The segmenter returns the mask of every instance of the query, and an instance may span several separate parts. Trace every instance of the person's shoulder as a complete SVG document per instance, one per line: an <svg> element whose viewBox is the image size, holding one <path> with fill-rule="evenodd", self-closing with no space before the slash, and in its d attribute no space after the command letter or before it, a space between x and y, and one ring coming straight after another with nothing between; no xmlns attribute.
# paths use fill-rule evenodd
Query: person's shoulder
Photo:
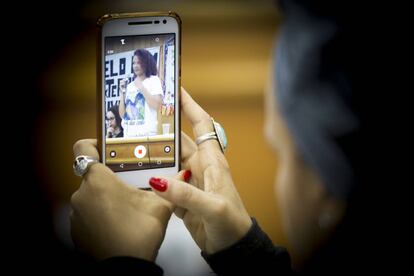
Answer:
<svg viewBox="0 0 414 276"><path fill-rule="evenodd" d="M160 94L164 93L162 91L161 81L159 77L155 75L152 75L144 80L143 82L146 86L148 88L152 91L152 94Z"/></svg>
<svg viewBox="0 0 414 276"><path fill-rule="evenodd" d="M161 81L159 77L156 75L151 75L151 76L145 79L144 81L152 83L156 82L160 82Z"/></svg>

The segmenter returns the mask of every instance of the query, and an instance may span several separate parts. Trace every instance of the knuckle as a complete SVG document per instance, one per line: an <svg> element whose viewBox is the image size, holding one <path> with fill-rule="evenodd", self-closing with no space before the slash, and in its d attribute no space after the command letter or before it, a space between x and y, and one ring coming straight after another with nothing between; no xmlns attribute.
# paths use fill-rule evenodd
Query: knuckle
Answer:
<svg viewBox="0 0 414 276"><path fill-rule="evenodd" d="M185 110L189 108L190 106L189 101L188 101L184 99L182 99L181 104L182 109Z"/></svg>
<svg viewBox="0 0 414 276"><path fill-rule="evenodd" d="M206 174L213 182L218 184L223 183L227 180L227 176L231 176L231 172L229 166L221 165L214 164L209 166L206 171Z"/></svg>
<svg viewBox="0 0 414 276"><path fill-rule="evenodd" d="M102 194L110 185L108 185L118 181L119 180L115 178L114 174L111 174L106 167L106 166L100 163L98 163L93 165L89 168L89 171L85 174L84 179L85 188L86 188L98 196Z"/></svg>
<svg viewBox="0 0 414 276"><path fill-rule="evenodd" d="M91 165L86 175L89 176L93 176L94 178L101 175L104 175L103 169L104 167L102 164L98 163Z"/></svg>
<svg viewBox="0 0 414 276"><path fill-rule="evenodd" d="M86 142L86 140L85 139L81 139L81 140L76 141L73 146L73 151L76 156L80 151L80 150Z"/></svg>
<svg viewBox="0 0 414 276"><path fill-rule="evenodd" d="M200 112L200 117L201 121L205 121L210 124L211 122L211 116L203 109L201 109Z"/></svg>
<svg viewBox="0 0 414 276"><path fill-rule="evenodd" d="M221 169L227 172L231 171L230 170L229 164L228 164L227 160L222 152L220 151L221 152L217 152L217 157L216 155L217 160L220 165Z"/></svg>
<svg viewBox="0 0 414 276"><path fill-rule="evenodd" d="M178 196L178 200L179 204L181 203L185 203L190 202L193 196L193 194L192 189L190 189L189 187L185 189L182 189L182 191Z"/></svg>
<svg viewBox="0 0 414 276"><path fill-rule="evenodd" d="M215 201L214 206L212 206L212 214L216 216L217 215L222 215L226 213L228 208L228 204L227 203L224 199L220 198L217 198Z"/></svg>
<svg viewBox="0 0 414 276"><path fill-rule="evenodd" d="M89 167L88 171L85 176L89 179L90 178L92 178L94 180L98 180L95 178L105 178L106 176L105 167L104 165L100 163L96 163Z"/></svg>
<svg viewBox="0 0 414 276"><path fill-rule="evenodd" d="M99 193L102 189L102 179L98 172L94 171L89 171L85 177L85 187L91 190L95 193Z"/></svg>

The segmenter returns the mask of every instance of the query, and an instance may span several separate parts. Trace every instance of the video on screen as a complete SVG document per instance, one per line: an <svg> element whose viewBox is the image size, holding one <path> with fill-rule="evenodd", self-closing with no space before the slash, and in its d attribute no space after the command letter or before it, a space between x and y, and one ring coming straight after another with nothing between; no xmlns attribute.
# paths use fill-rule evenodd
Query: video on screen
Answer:
<svg viewBox="0 0 414 276"><path fill-rule="evenodd" d="M104 68L105 92L104 110L105 122L105 154L106 164L114 171L124 171L168 167L175 166L174 154L175 112L175 77L175 34L161 34L157 35L111 37L105 37L105 57Z"/></svg>

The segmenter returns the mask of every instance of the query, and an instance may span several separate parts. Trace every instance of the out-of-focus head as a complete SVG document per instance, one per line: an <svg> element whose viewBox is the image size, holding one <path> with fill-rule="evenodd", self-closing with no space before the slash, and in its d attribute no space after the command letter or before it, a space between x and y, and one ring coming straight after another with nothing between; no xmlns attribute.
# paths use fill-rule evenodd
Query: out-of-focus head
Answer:
<svg viewBox="0 0 414 276"><path fill-rule="evenodd" d="M358 119L350 106L352 101L352 91L348 60L345 53L347 46L344 42L348 39L338 24L324 18L316 17L294 2L285 6L288 11L278 37L273 68L270 76L269 87L266 97L266 117L265 132L267 139L274 149L279 161L276 182L276 194L282 215L283 225L289 240L294 261L299 265L307 260L324 242L329 240L345 214L348 199L352 193L356 181L350 158L353 135L358 128Z"/></svg>
<svg viewBox="0 0 414 276"><path fill-rule="evenodd" d="M304 159L295 143L283 117L282 117L278 108L274 90L271 87L266 94L265 137L273 149L278 161L278 165L275 180L275 192L276 198L282 217L282 224L289 241L290 251L292 255L294 265L298 268L309 259L310 256L318 249L321 244L328 239L342 218L346 208L346 202L331 195L314 168L310 165Z"/></svg>

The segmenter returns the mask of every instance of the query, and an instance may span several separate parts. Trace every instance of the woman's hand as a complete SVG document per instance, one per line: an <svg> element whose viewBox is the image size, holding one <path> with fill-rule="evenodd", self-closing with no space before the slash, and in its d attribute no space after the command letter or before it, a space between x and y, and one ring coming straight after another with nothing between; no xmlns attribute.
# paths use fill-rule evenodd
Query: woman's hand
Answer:
<svg viewBox="0 0 414 276"><path fill-rule="evenodd" d="M120 96L123 96L124 97L126 93L127 87L127 79L121 79L120 82Z"/></svg>
<svg viewBox="0 0 414 276"><path fill-rule="evenodd" d="M113 127L108 127L107 130L107 136L105 137L109 138L112 138L114 134L115 131Z"/></svg>
<svg viewBox="0 0 414 276"><path fill-rule="evenodd" d="M163 192L156 190L157 185L152 185L156 194L178 206L174 213L182 219L199 247L204 251L211 254L230 246L238 241L247 233L251 226L251 219L244 207L233 182L228 164L221 150L217 140L208 140L197 146L188 136L182 133L182 167L192 171L191 185L177 179L161 177L161 189L167 187ZM192 125L195 137L214 131L210 117L190 96L182 87L181 102L182 110Z"/></svg>
<svg viewBox="0 0 414 276"><path fill-rule="evenodd" d="M115 256L131 256L153 261L163 240L167 224L173 209L172 204L150 192L137 189L124 183L107 167L100 163L92 165L84 177L80 188L72 195L71 202L73 210L71 217L71 230L72 238L77 247L95 259L100 260ZM99 158L95 140L80 140L74 146L74 156L87 155ZM179 173L177 178L182 179L183 173Z"/></svg>

